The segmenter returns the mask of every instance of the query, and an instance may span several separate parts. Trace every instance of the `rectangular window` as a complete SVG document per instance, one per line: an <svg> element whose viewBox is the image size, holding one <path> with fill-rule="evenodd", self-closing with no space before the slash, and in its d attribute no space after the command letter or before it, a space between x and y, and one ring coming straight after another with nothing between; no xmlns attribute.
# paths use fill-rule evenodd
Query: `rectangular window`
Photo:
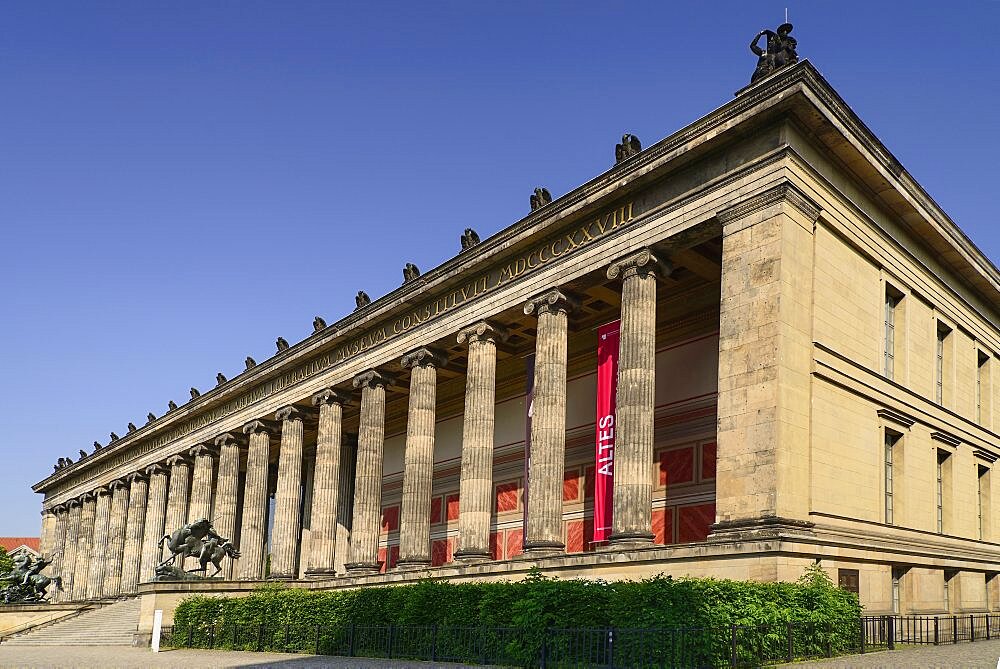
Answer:
<svg viewBox="0 0 1000 669"><path fill-rule="evenodd" d="M988 364L990 356L982 351L978 351L976 387L976 415L977 423L984 426L984 403L989 401L989 393Z"/></svg>
<svg viewBox="0 0 1000 669"><path fill-rule="evenodd" d="M890 525L894 523L894 459L893 454L894 448L901 436L886 429L884 440L884 482L885 496L884 501L885 523Z"/></svg>
<svg viewBox="0 0 1000 669"><path fill-rule="evenodd" d="M859 584L859 570L855 569L838 569L838 585L840 588L858 595L860 591Z"/></svg>
<svg viewBox="0 0 1000 669"><path fill-rule="evenodd" d="M884 324L884 376L889 379L894 379L895 361L895 325L897 308L901 296L887 284L886 286Z"/></svg>
<svg viewBox="0 0 1000 669"><path fill-rule="evenodd" d="M952 330L942 323L938 322L937 329L936 352L936 402L941 405L944 405L945 383L945 352L946 342Z"/></svg>
<svg viewBox="0 0 1000 669"><path fill-rule="evenodd" d="M977 496L978 518L978 536L980 540L986 540L989 534L990 528L990 478L989 476L990 470L987 466L981 465L977 465Z"/></svg>
<svg viewBox="0 0 1000 669"><path fill-rule="evenodd" d="M943 597L943 606L945 612L951 612L952 588L952 582L957 572L952 570L944 570Z"/></svg>
<svg viewBox="0 0 1000 669"><path fill-rule="evenodd" d="M945 496L946 470L950 453L939 450L937 454L936 475L936 520L937 532L943 534L945 529Z"/></svg>
<svg viewBox="0 0 1000 669"><path fill-rule="evenodd" d="M893 567L892 570L891 592L892 604L892 612L895 614L899 614L901 610L901 581L903 574L903 568L897 567Z"/></svg>

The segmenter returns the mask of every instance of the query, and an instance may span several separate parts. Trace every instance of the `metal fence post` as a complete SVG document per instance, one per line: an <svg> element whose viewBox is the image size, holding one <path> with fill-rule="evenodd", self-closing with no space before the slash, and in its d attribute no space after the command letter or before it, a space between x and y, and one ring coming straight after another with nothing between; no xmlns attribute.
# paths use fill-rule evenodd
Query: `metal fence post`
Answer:
<svg viewBox="0 0 1000 669"><path fill-rule="evenodd" d="M232 626L232 641L233 649L238 651L238 628L237 623L234 622Z"/></svg>
<svg viewBox="0 0 1000 669"><path fill-rule="evenodd" d="M614 628L608 628L606 633L607 669L614 669Z"/></svg>
<svg viewBox="0 0 1000 669"><path fill-rule="evenodd" d="M209 628L209 640L208 645L209 649L214 649L215 633L215 626L213 623Z"/></svg>
<svg viewBox="0 0 1000 669"><path fill-rule="evenodd" d="M864 618L863 617L859 619L861 631L860 638L860 653L863 654L866 652L866 642L867 626Z"/></svg>
<svg viewBox="0 0 1000 669"><path fill-rule="evenodd" d="M970 617L970 642L974 642L975 640L974 618L974 614L970 614L969 619Z"/></svg>
<svg viewBox="0 0 1000 669"><path fill-rule="evenodd" d="M262 652L264 645L265 627L265 623L260 623L258 631L257 652Z"/></svg>
<svg viewBox="0 0 1000 669"><path fill-rule="evenodd" d="M435 623L432 628L431 658L431 661L437 661L437 652L438 630L438 625Z"/></svg>
<svg viewBox="0 0 1000 669"><path fill-rule="evenodd" d="M953 644L957 644L959 640L958 637L958 616L953 616Z"/></svg>
<svg viewBox="0 0 1000 669"><path fill-rule="evenodd" d="M826 626L826 658L833 658L833 640L832 623L827 621Z"/></svg>
<svg viewBox="0 0 1000 669"><path fill-rule="evenodd" d="M349 657L355 657L355 624L352 623L349 628Z"/></svg>
<svg viewBox="0 0 1000 669"><path fill-rule="evenodd" d="M193 647L193 641L194 625L188 627L187 644L188 647Z"/></svg>
<svg viewBox="0 0 1000 669"><path fill-rule="evenodd" d="M793 659L793 628L791 622L786 622L787 642L787 661L792 663Z"/></svg>
<svg viewBox="0 0 1000 669"><path fill-rule="evenodd" d="M887 626L887 645L889 650L895 650L895 644L894 640L895 634L894 616L886 616L885 619Z"/></svg>
<svg viewBox="0 0 1000 669"><path fill-rule="evenodd" d="M390 660L393 656L393 649L394 629L394 625L389 625L388 630L388 657Z"/></svg>
<svg viewBox="0 0 1000 669"><path fill-rule="evenodd" d="M315 635L314 654L319 656L320 652L320 638L321 630L320 625L316 624Z"/></svg>
<svg viewBox="0 0 1000 669"><path fill-rule="evenodd" d="M990 616L988 612L985 617L986 639L989 640L991 639Z"/></svg>
<svg viewBox="0 0 1000 669"><path fill-rule="evenodd" d="M730 661L730 666L734 668L737 667L737 626L733 623L731 626L731 646L730 650L731 654Z"/></svg>
<svg viewBox="0 0 1000 669"><path fill-rule="evenodd" d="M546 669L547 665L547 646L548 628L543 628L543 635L541 648L540 665L540 669Z"/></svg>
<svg viewBox="0 0 1000 669"><path fill-rule="evenodd" d="M936 615L933 620L933 643L935 646L939 645L939 619Z"/></svg>

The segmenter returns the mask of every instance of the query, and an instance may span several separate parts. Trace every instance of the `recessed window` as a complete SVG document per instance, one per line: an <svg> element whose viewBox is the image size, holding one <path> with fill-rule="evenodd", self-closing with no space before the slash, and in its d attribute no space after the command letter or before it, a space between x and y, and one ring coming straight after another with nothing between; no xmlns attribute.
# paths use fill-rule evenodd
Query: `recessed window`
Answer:
<svg viewBox="0 0 1000 669"><path fill-rule="evenodd" d="M901 567L893 567L891 577L891 586L892 612L895 614L899 614L901 610L901 582L905 570Z"/></svg>
<svg viewBox="0 0 1000 669"><path fill-rule="evenodd" d="M884 515L886 524L894 524L895 505L894 492L894 460L895 462L894 452L901 438L900 434L885 429L884 442L884 488L885 492L884 497Z"/></svg>
<svg viewBox="0 0 1000 669"><path fill-rule="evenodd" d="M989 534L990 522L990 471L989 467L982 465L977 465L977 496L978 518L978 539L985 540Z"/></svg>
<svg viewBox="0 0 1000 669"><path fill-rule="evenodd" d="M840 588L858 595L860 591L859 584L859 570L855 569L838 569L838 585Z"/></svg>
<svg viewBox="0 0 1000 669"><path fill-rule="evenodd" d="M936 348L936 402L941 405L944 405L945 392L946 350L949 338L952 331L949 327L938 321L937 329Z"/></svg>
<svg viewBox="0 0 1000 669"><path fill-rule="evenodd" d="M936 462L936 520L937 532L943 534L946 528L945 516L946 514L946 504L950 491L948 476L950 472L950 453L946 451L938 450Z"/></svg>
<svg viewBox="0 0 1000 669"><path fill-rule="evenodd" d="M990 355L980 350L978 351L976 389L976 419L979 424L985 426L986 421L984 420L988 414L990 395L990 369L989 367Z"/></svg>
<svg viewBox="0 0 1000 669"><path fill-rule="evenodd" d="M885 287L884 312L884 333L883 372L885 377L889 379L895 379L896 355L896 345L897 341L896 328L900 303L903 297L902 293L897 290L887 283Z"/></svg>

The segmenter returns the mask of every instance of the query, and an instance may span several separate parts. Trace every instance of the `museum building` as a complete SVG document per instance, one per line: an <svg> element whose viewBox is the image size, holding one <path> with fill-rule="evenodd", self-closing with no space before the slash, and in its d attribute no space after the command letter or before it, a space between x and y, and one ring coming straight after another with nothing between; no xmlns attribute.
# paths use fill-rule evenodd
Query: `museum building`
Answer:
<svg viewBox="0 0 1000 669"><path fill-rule="evenodd" d="M533 566L558 577L633 579L660 574L795 581L811 563L820 563L841 586L858 592L868 613L957 613L1000 609L1000 495L991 495L992 471L1000 451L997 433L1000 273L922 189L807 60L762 77L715 111L645 149L626 135L611 169L560 198L537 188L528 216L482 242L468 229L457 255L424 275L408 265L403 286L372 302L361 292L354 311L331 325L317 317L313 335L291 346L279 338L275 355L199 394L81 458L63 461L33 489L43 495L42 550L65 589L55 600L69 602L140 596L144 621L154 607L169 612L188 593L243 594L270 578L313 589L349 588L433 578L456 580L522 579ZM202 517L240 550L215 579L155 583L162 536Z"/></svg>

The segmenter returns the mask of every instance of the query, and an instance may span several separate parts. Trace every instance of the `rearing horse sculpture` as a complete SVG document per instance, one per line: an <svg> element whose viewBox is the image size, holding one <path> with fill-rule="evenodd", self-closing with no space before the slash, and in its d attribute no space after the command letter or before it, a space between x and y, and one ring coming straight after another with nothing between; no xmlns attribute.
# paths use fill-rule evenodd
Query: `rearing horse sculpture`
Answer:
<svg viewBox="0 0 1000 669"><path fill-rule="evenodd" d="M168 541L167 546L171 553L170 557L161 562L158 566L176 563L178 556L182 560L187 557L199 557L203 551L202 544L207 541L213 539L225 544L228 540L215 533L209 520L205 518L201 518L180 528L169 535L164 535L157 544L162 549L164 541Z"/></svg>

